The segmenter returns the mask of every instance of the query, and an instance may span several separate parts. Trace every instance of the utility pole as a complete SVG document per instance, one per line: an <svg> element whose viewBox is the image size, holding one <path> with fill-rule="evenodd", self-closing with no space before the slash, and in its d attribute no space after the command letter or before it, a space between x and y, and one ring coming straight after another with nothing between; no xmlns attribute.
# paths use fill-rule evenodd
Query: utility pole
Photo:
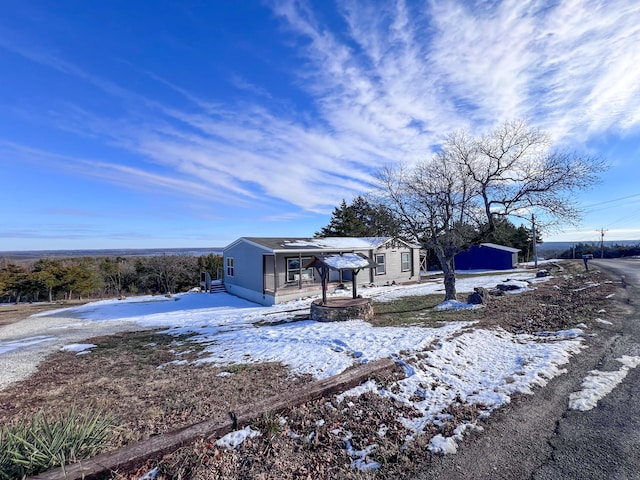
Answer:
<svg viewBox="0 0 640 480"><path fill-rule="evenodd" d="M601 254L600 258L602 259L604 254L604 240L603 242L605 231L602 227L599 233L600 233L601 238L600 243L600 248Z"/></svg>
<svg viewBox="0 0 640 480"><path fill-rule="evenodd" d="M532 215L532 228L533 246L533 250L534 268L538 269L538 264L537 245L537 239L535 221L535 217L533 213Z"/></svg>

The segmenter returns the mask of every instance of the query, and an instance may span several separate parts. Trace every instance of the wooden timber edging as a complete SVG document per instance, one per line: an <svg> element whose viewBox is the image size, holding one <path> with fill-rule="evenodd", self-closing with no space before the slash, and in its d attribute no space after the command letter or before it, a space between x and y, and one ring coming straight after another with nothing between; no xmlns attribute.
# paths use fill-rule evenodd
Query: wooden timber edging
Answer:
<svg viewBox="0 0 640 480"><path fill-rule="evenodd" d="M146 440L69 465L51 470L29 478L35 480L54 480L101 479L110 477L111 473L123 469L136 469L149 459L159 458L163 455L174 451L201 438L221 437L230 432L248 425L253 420L265 414L278 413L307 402L350 389L362 383L372 376L392 368L396 364L391 358L385 358L350 369L335 376L308 384L294 392L289 392L263 400L252 405L243 406L233 413L234 418L218 418L201 422L169 433L152 437Z"/></svg>

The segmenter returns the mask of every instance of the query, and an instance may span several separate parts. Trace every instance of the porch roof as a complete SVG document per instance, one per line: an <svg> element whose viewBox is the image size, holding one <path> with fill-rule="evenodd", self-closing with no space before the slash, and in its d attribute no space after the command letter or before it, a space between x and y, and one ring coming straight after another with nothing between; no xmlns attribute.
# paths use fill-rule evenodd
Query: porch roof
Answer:
<svg viewBox="0 0 640 480"><path fill-rule="evenodd" d="M304 264L303 268L307 268L314 267L319 268L325 266L333 270L358 270L364 268L375 268L376 266L374 262L369 258L362 254L354 253L344 253L346 254L332 255L316 255Z"/></svg>

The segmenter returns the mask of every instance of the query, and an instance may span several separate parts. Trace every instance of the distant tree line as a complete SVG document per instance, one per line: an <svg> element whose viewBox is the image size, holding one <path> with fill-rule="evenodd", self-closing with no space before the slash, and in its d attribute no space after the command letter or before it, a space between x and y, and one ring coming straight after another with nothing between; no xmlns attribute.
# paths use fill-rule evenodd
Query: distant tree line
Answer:
<svg viewBox="0 0 640 480"><path fill-rule="evenodd" d="M566 259L570 259L574 258L579 259L586 254L592 254L596 258L600 258L602 253L604 258L616 258L640 256L640 244L632 245L605 245L602 249L600 244L594 243L577 243L571 248L566 250L559 254L559 258Z"/></svg>
<svg viewBox="0 0 640 480"><path fill-rule="evenodd" d="M43 258L33 262L15 262L5 259L0 260L0 302L48 301L144 294L163 294L181 292L199 285L201 271L207 270L215 280L222 266L222 257L212 254L199 256L189 255L163 255L158 256L136 257L88 257L59 259Z"/></svg>

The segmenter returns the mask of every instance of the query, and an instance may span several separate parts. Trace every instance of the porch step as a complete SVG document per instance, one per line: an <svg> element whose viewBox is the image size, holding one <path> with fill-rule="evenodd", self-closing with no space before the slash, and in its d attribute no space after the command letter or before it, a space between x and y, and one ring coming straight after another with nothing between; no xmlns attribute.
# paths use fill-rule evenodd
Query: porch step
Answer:
<svg viewBox="0 0 640 480"><path fill-rule="evenodd" d="M217 284L212 284L209 291L211 293L221 293L226 292L226 289L223 283L215 283Z"/></svg>

